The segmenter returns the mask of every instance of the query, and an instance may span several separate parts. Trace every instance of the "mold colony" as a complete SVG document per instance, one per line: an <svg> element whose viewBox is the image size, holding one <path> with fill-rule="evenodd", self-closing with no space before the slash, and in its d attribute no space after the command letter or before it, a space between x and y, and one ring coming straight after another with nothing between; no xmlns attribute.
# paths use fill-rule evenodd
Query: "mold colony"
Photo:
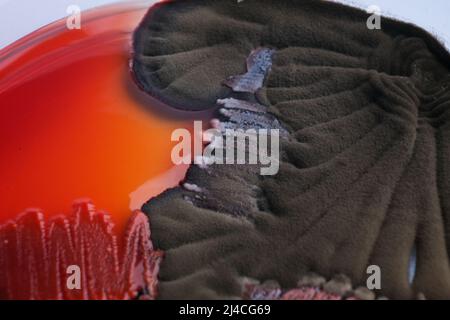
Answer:
<svg viewBox="0 0 450 320"><path fill-rule="evenodd" d="M257 170L241 165L237 167L212 164L205 170L197 166L190 167L185 183L198 186L200 192L178 188L164 193L144 206L142 211L150 217L154 246L164 251L165 258L161 265L159 288L161 299L219 299L240 296L243 277L261 281L274 280L283 288L294 288L303 275L313 272L331 281L343 273L354 287L366 285L368 266L377 265L382 271L382 289L376 293L390 298L413 299L424 296L428 299L446 299L450 297L450 154L449 89L450 54L433 36L415 26L384 18L382 30L368 30L366 23L368 16L366 12L329 1L247 0L243 2L215 0L174 0L160 5L145 18L135 35L135 72L144 87L172 105L207 106L231 95L223 80L246 73L245 62L252 50L261 47L275 49L271 69L256 97L268 110L252 116L252 125L270 126L265 117L272 115L289 131L289 138L280 140L280 167L276 176L262 177ZM223 127L248 125L248 112L225 106L219 118Z"/></svg>

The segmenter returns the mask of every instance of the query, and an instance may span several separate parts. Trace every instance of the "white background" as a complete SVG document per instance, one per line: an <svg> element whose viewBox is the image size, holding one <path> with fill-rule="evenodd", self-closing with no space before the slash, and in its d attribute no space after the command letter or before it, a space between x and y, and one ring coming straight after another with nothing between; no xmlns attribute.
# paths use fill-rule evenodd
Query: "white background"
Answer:
<svg viewBox="0 0 450 320"><path fill-rule="evenodd" d="M66 16L66 10L69 5L77 5L83 10L110 3L133 1L131 0L17 0L0 0L0 48L36 29L58 19ZM383 14L414 23L426 29L436 35L450 49L450 0L337 0L339 1L366 9L369 5L377 5L381 9ZM157 2L150 0L143 0L147 2Z"/></svg>

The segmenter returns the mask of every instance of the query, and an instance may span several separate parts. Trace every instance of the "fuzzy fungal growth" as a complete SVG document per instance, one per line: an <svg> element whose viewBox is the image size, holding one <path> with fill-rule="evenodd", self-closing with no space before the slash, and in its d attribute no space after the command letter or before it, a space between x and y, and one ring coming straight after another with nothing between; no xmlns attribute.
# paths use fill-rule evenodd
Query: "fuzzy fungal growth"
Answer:
<svg viewBox="0 0 450 320"><path fill-rule="evenodd" d="M369 30L366 25L367 14L362 11L326 1L250 0L185 0L163 2L151 9L135 33L133 70L139 83L147 92L174 107L189 110L222 108L211 125L221 128L278 128L287 132L280 140L281 150L279 172L273 176L261 176L256 165L193 165L187 173L185 186L168 190L142 207L152 222L152 239L157 249L165 251L160 273L160 298L225 298L242 296L242 278L276 281L281 288L293 288L307 274L313 271L329 280L341 273L350 281L340 278L323 288L340 297L352 283L356 288L366 285L368 265L381 267L381 288L376 295L392 298L450 298L450 111L450 56L436 39L413 25L382 18L382 30ZM357 290L354 294L371 298L365 290Z"/></svg>

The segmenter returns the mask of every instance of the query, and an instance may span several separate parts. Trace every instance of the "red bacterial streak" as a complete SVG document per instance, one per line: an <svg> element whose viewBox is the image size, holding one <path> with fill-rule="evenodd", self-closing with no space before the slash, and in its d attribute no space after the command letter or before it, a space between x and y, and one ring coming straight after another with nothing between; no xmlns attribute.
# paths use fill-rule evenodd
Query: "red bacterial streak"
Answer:
<svg viewBox="0 0 450 320"><path fill-rule="evenodd" d="M123 240L117 239L109 214L97 211L91 202L83 201L74 204L72 215L56 217L47 223L39 210L28 210L17 219L0 227L0 295L0 299L129 299L139 297L149 299L155 298L157 291L157 275L162 252L154 250L150 238L150 230L147 217L141 211L135 211L130 219ZM79 266L81 273L81 289L70 289L67 285L67 268L72 265Z"/></svg>

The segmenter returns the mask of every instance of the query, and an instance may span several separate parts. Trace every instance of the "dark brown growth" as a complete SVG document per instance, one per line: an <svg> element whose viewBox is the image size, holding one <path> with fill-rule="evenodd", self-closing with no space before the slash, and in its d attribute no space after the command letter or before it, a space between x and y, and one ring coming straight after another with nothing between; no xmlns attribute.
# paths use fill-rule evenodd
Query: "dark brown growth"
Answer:
<svg viewBox="0 0 450 320"><path fill-rule="evenodd" d="M383 18L381 30L369 30L366 26L367 13L336 4L320 1L254 0L206 1L185 0L162 3L150 12L136 33L134 69L138 80L145 90L174 106L191 109L214 106L218 98L230 97L231 89L222 85L225 78L246 73L245 62L250 52L259 47L275 48L271 71L263 87L257 94L259 100L289 131L289 137L282 141L282 160L279 173L272 177L261 177L257 168L240 165L213 165L205 170L193 165L187 174L187 182L200 186L202 193L178 188L170 190L143 206L152 223L152 238L157 248L167 252L160 272L161 298L221 298L241 295L243 277L278 281L283 288L292 288L304 274L313 271L327 278L340 274L347 274L354 286L365 285L367 265L378 264L382 271L382 294L394 298L413 298L422 293L428 298L450 298L450 125L449 54L433 37L417 27ZM417 272L411 284L408 280L409 259L415 247Z"/></svg>

